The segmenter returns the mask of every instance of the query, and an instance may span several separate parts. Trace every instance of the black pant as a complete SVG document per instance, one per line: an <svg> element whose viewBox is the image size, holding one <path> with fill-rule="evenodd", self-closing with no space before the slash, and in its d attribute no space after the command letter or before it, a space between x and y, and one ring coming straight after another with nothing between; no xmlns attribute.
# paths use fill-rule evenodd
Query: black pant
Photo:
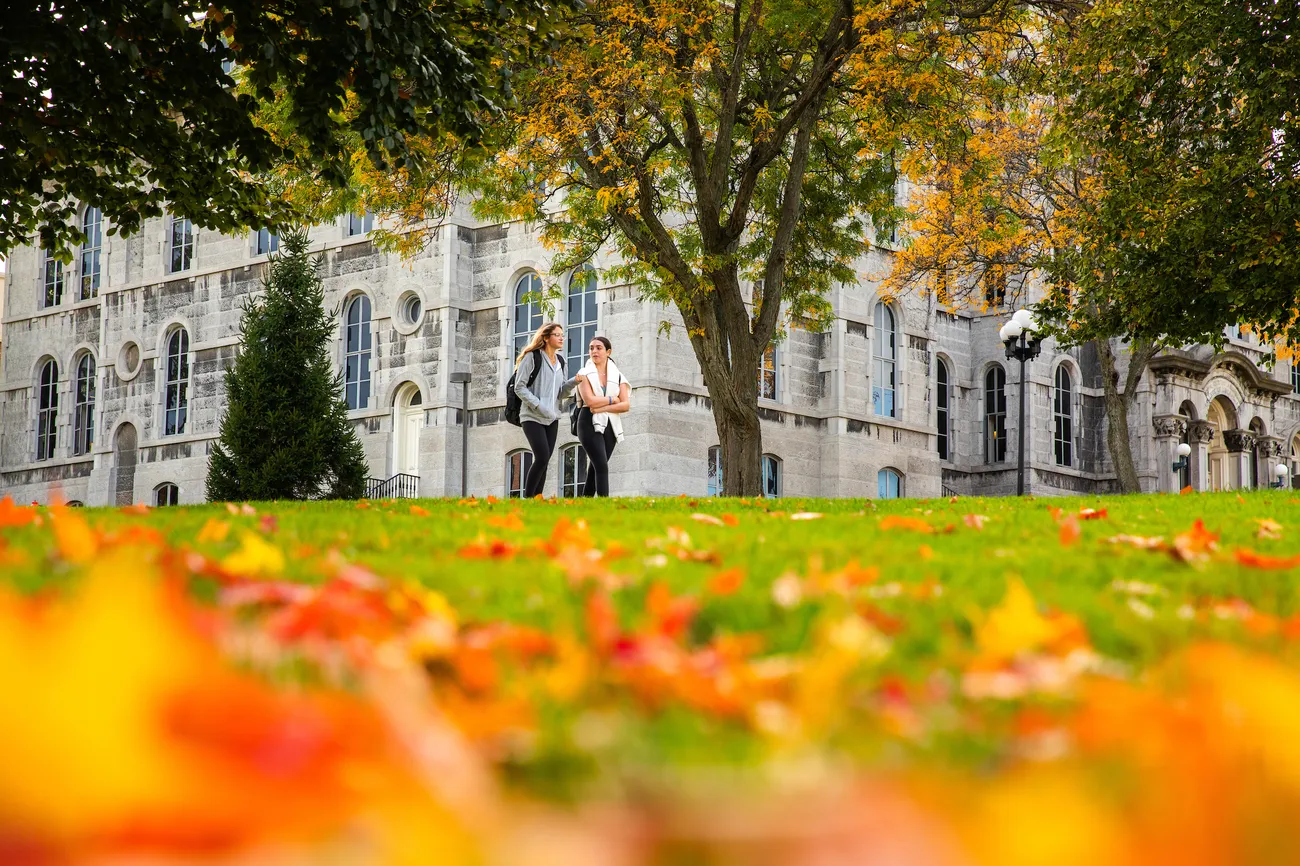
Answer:
<svg viewBox="0 0 1300 866"><path fill-rule="evenodd" d="M558 420L546 426L532 421L523 421L521 426L533 453L533 462L527 477L525 487L525 498L531 498L543 492L547 478L548 466L556 444L559 424Z"/></svg>
<svg viewBox="0 0 1300 866"><path fill-rule="evenodd" d="M588 470L582 495L587 497L598 496L609 497L609 460L617 443L612 424L607 424L603 433L598 433L594 430L592 411L585 407L580 412L578 423L578 438L588 458Z"/></svg>

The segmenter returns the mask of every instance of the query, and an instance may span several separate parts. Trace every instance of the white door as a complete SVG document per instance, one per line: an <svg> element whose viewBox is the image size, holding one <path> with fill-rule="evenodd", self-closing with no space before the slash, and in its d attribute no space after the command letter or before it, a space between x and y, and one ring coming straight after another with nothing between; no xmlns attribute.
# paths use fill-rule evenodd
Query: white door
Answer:
<svg viewBox="0 0 1300 866"><path fill-rule="evenodd" d="M423 412L422 407L407 407L403 413L401 438L399 454L399 473L419 475L419 449L420 431L423 425Z"/></svg>

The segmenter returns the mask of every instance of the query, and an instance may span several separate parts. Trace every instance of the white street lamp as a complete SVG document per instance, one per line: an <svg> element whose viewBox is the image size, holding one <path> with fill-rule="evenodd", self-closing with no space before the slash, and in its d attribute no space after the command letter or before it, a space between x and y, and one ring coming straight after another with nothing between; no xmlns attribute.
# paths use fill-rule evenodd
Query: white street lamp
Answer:
<svg viewBox="0 0 1300 866"><path fill-rule="evenodd" d="M1278 463L1274 469L1274 473L1277 478L1277 481L1274 486L1280 489L1280 488L1284 487L1284 478L1289 474L1289 467L1284 463Z"/></svg>
<svg viewBox="0 0 1300 866"><path fill-rule="evenodd" d="M999 331L999 335L1006 348L1006 358L1019 360L1020 366L1017 495L1024 495L1024 485L1026 442L1026 385L1025 365L1028 360L1038 357L1041 350L1041 337L1037 334L1038 324L1032 313L1026 309L1019 309Z"/></svg>

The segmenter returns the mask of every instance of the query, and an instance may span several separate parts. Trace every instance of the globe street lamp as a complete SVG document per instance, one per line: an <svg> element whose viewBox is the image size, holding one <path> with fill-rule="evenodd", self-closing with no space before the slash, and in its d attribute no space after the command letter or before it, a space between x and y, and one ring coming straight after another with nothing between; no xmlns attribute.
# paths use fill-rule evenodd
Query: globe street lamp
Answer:
<svg viewBox="0 0 1300 866"><path fill-rule="evenodd" d="M1027 361L1037 357L1041 350L1041 338L1038 334L1038 324L1032 313L1025 309L1020 309L1013 316L1000 330L999 335L1006 348L1005 358L1018 360L1020 365L1019 421L1018 440L1017 495L1024 495L1026 438L1026 391L1025 382Z"/></svg>
<svg viewBox="0 0 1300 866"><path fill-rule="evenodd" d="M1191 446L1187 443L1179 443L1176 450L1179 459L1172 464L1172 469L1174 473L1179 473L1188 468L1189 464L1188 458L1191 452Z"/></svg>
<svg viewBox="0 0 1300 866"><path fill-rule="evenodd" d="M1280 489L1284 486L1284 479L1289 471L1288 466L1284 463L1278 463L1274 469L1274 473L1278 480L1271 486Z"/></svg>

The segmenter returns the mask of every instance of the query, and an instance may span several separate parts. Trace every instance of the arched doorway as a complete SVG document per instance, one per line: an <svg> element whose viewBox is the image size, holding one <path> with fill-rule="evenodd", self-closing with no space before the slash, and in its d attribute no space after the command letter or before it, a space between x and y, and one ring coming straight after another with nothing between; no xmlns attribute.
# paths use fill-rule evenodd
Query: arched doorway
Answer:
<svg viewBox="0 0 1300 866"><path fill-rule="evenodd" d="M1252 489L1264 487L1268 487L1273 478L1271 468L1268 464L1268 457L1265 451L1268 444L1263 440L1267 433L1264 422L1257 416L1251 420L1248 429L1252 433L1251 446L1251 452L1249 458L1249 485Z"/></svg>
<svg viewBox="0 0 1300 866"><path fill-rule="evenodd" d="M419 475L419 448L420 432L423 426L424 414L420 389L413 383L407 383L400 388L394 398L392 451L393 457L393 474Z"/></svg>
<svg viewBox="0 0 1300 866"><path fill-rule="evenodd" d="M1185 419L1179 440L1179 444L1192 445L1191 428L1192 422L1198 420L1197 410L1191 401L1183 401L1178 410L1178 414ZM1198 457L1194 456L1185 461L1178 474L1178 486L1180 490L1191 488L1193 484L1193 470L1195 461ZM1198 467L1197 474L1201 471ZM1195 448L1192 453L1195 455Z"/></svg>
<svg viewBox="0 0 1300 866"><path fill-rule="evenodd" d="M1209 489L1213 491L1233 489L1240 486L1240 479L1234 468L1235 461L1224 440L1225 431L1236 429L1237 421L1235 408L1225 396L1218 396L1207 407L1207 421L1214 427L1214 434L1209 446Z"/></svg>
<svg viewBox="0 0 1300 866"><path fill-rule="evenodd" d="M136 428L130 423L124 423L118 427L114 437L113 452L113 476L112 493L114 505L127 506L134 504L135 473L138 457Z"/></svg>
<svg viewBox="0 0 1300 866"><path fill-rule="evenodd" d="M1291 473L1290 486L1293 488L1300 487L1300 433L1297 433L1292 439L1290 445L1290 463Z"/></svg>

